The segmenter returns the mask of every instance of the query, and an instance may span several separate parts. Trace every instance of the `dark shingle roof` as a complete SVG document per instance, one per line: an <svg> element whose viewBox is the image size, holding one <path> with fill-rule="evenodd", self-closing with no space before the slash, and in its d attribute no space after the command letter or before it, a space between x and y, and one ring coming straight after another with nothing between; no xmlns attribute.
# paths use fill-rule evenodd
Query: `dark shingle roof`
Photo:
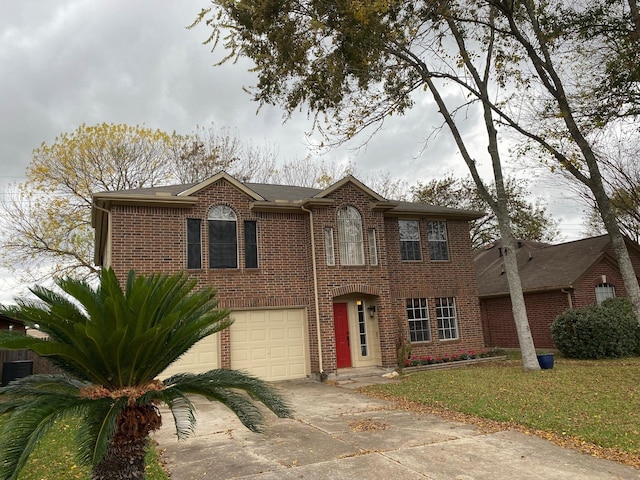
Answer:
<svg viewBox="0 0 640 480"><path fill-rule="evenodd" d="M243 185L265 199L266 202L274 202L300 203L318 196L323 190L307 187L258 183L244 183ZM392 213L408 216L415 215L430 215L465 219L470 220L484 216L482 212L401 201L393 201L395 207L387 209ZM147 196L151 198L161 196L177 197L187 191L199 185L197 182L196 183L182 184L124 190L120 191L102 192L98 194L102 199L106 199L127 196Z"/></svg>
<svg viewBox="0 0 640 480"><path fill-rule="evenodd" d="M516 251L523 291L528 292L533 291L556 290L562 288L572 287L588 269L604 256L610 242L608 235L604 235L555 245L526 241L519 241L519 247ZM506 276L503 270L503 259L500 255L501 247L500 241L477 251L474 258L479 292L480 296L504 295L509 293Z"/></svg>

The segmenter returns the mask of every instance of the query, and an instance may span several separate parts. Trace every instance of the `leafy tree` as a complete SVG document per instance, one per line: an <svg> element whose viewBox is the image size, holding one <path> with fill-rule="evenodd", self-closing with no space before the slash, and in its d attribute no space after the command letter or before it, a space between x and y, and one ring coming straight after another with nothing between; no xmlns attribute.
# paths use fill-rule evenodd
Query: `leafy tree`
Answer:
<svg viewBox="0 0 640 480"><path fill-rule="evenodd" d="M289 114L304 104L319 118L326 119L326 132L344 142L369 126L380 123L390 115L403 114L413 106L419 92L428 92L432 97L468 168L481 196L495 213L500 225L500 235L506 247L504 261L522 354L523 368L527 370L539 369L529 325L515 256L508 253L516 250L509 216L494 109L491 100L494 34L484 36L478 44L489 46L479 55L469 54L463 28L447 14L456 6L446 2L385 1L355 2L348 0L294 0L275 3L269 0L213 0L218 9L204 9L193 25L204 22L213 29L209 41L216 46L220 42L230 51L225 61L244 55L255 61L258 83L252 94L256 102L282 105ZM493 169L496 194L494 198L479 175L476 161L456 120L456 114L470 106L467 93L453 98L460 104L451 106L444 97L450 92L445 81L455 82L479 100L478 113L484 122L488 155ZM445 46L452 43L460 49L459 56L451 55ZM478 58L487 63L479 68L473 61Z"/></svg>
<svg viewBox="0 0 640 480"><path fill-rule="evenodd" d="M150 433L161 426L161 417L157 406L165 404L172 413L178 437L183 438L192 433L195 425L194 408L188 395L199 395L210 401L218 401L232 410L247 428L258 431L263 417L251 399L261 402L280 417L290 416L290 410L280 396L264 382L254 377L232 370L213 370L200 374L181 373L160 382L156 377L198 341L229 326L228 311L218 309L214 289L192 290L197 282L184 274L140 276L130 272L123 292L113 270L102 270L99 285L94 288L81 280L58 280L57 285L63 294L41 287L31 289L38 301L20 301L18 305L3 312L47 333L50 339L44 340L9 331L0 331L0 349L28 349L48 358L69 375L35 375L16 380L0 390L1 435L3 440L0 446L0 478L15 479L40 439L59 420L72 416L83 418L78 434L80 460L92 467L92 479L110 480L144 478L145 452Z"/></svg>
<svg viewBox="0 0 640 480"><path fill-rule="evenodd" d="M52 270L59 275L75 275L82 277L98 273L92 261L93 233L90 223L90 214L93 192L148 187L165 183L172 177L166 158L172 144L172 138L164 132L139 126L102 124L93 126L82 125L74 132L61 134L51 145L43 144L33 152L33 157L26 173L26 179L6 201L2 224L5 235L2 248L4 264L21 273L29 272L36 280L42 280L42 273Z"/></svg>
<svg viewBox="0 0 640 480"><path fill-rule="evenodd" d="M92 194L96 192L126 190L178 183L188 183L202 180L222 169L239 178L267 178L273 174L275 153L250 146L244 146L227 130L216 131L213 127L199 129L188 135L169 134L141 126L104 123L92 126L82 125L73 132L60 134L50 146L44 143L34 151L32 160L26 171L26 182L17 185L14 191L4 199L4 209L0 222L4 236L2 240L2 254L3 264L14 271L25 283L69 275L81 278L95 277L99 271L93 263L93 230L91 226Z"/></svg>
<svg viewBox="0 0 640 480"><path fill-rule="evenodd" d="M450 174L441 179L434 179L424 184L420 182L412 188L413 199L418 202L449 207L488 212L485 216L472 222L470 228L471 232L472 248L478 248L500 238L499 227L496 216L487 204L479 195L472 178L459 179ZM543 242L553 242L559 234L557 227L557 222L547 215L546 209L540 202L531 203L525 199L529 194L526 180L512 178L506 180L505 185L513 231L515 238ZM491 193L495 197L495 187Z"/></svg>
<svg viewBox="0 0 640 480"><path fill-rule="evenodd" d="M637 81L640 70L636 62L628 62L632 58L636 58L640 41L640 19L635 0L593 1L569 5L562 1L542 2L527 0L517 3L500 0L488 0L488 9L498 19L492 25L492 32L498 32L504 39L504 45L518 61L505 69L503 73L511 73L521 94L534 104L534 122L519 122L513 117L501 114L501 119L539 148L554 165L567 171L590 191L611 241L635 316L640 322L640 288L602 173L603 156L599 153L598 136L609 132L617 124L616 119L623 117L627 121L637 118ZM589 106L590 102L599 104L598 91L589 85L600 84L603 77L607 86L606 95L600 92L600 98L606 97L606 106L595 112ZM593 51L604 46L610 49L615 67L609 62L593 63ZM526 60L529 68L522 68L522 59ZM621 67L624 71L619 75L613 71ZM588 65L588 69L580 68L582 63Z"/></svg>
<svg viewBox="0 0 640 480"><path fill-rule="evenodd" d="M591 62L593 50L604 44L616 53L624 70L622 81L611 80L617 85L633 85L638 62L626 62L638 49L638 14L634 0L592 1L569 4L560 0L550 2L497 0L443 0L435 2L396 0L381 2L299 0L275 3L269 0L213 0L220 9L204 9L196 20L213 28L209 42L223 44L230 52L226 59L247 56L255 62L259 81L252 93L255 101L282 105L289 113L305 104L315 113L332 119L329 129L346 139L393 114L401 114L413 106L421 90L431 94L464 159L480 193L495 212L508 250L513 248L500 160L499 126L507 126L521 145L523 138L540 150L553 169L565 169L591 190L608 232L636 315L640 319L640 288L603 183L598 155L593 140L598 128L620 115L634 116L633 108L623 109L634 99L621 88L608 90L610 103L619 110L598 118L586 107L595 91L581 87L590 80L592 86L615 71ZM477 174L476 161L464 144L456 115L476 103L486 131L488 152L492 162L497 198L493 199ZM523 307L518 290L517 265L506 255L505 264L515 310ZM461 89L458 106L451 106L451 85ZM595 28L602 17L618 29ZM579 69L580 64L592 65L595 69ZM619 49L616 41L630 42ZM532 115L523 115L528 105Z"/></svg>

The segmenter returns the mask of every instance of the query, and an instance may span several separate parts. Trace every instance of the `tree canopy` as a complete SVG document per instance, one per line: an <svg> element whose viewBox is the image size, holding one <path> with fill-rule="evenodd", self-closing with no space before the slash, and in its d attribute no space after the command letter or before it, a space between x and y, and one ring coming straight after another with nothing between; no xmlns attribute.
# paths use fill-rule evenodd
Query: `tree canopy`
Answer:
<svg viewBox="0 0 640 480"><path fill-rule="evenodd" d="M214 7L202 11L195 23L205 23L213 30L209 42L223 45L229 53L225 61L244 55L254 62L258 80L251 92L255 101L280 105L288 112L306 106L339 137L346 140L367 127L413 107L419 94L430 94L448 126L482 196L498 216L505 241L509 242L510 232L501 168L501 141L507 132L525 154L533 150L553 169L564 169L591 190L611 239L636 316L640 319L640 289L603 181L595 137L622 117L628 121L636 116L638 65L635 61L639 44L639 17L635 0L583 0L569 4L561 0L542 2L535 0L440 0L433 2L407 0L370 1L334 0L213 0ZM463 113L476 106L483 121L496 184L497 198L492 197L477 172L477 160L470 152L458 124Z"/></svg>

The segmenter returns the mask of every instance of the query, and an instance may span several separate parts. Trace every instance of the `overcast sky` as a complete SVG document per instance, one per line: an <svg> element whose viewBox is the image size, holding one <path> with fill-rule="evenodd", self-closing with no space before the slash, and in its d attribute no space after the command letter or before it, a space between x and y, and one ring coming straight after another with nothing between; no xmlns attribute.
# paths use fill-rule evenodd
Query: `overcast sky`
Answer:
<svg viewBox="0 0 640 480"><path fill-rule="evenodd" d="M206 28L186 29L202 8L208 6L207 0L63 0L47 1L25 0L0 0L0 195L5 191L7 183L22 181L33 150L43 142L51 144L60 133L73 131L81 124L113 123L138 124L171 132L190 133L199 125L230 128L232 133L255 144L267 144L275 147L283 161L306 157L310 153L307 133L311 127L304 112L283 124L281 111L276 108L264 108L256 114L257 106L241 88L254 84L248 63L229 64L219 67L212 66L223 54L201 44L208 34ZM426 100L405 117L389 120L365 149L355 150L356 142L324 155L326 161L355 163L357 170L365 172L389 170L393 176L406 180L410 185L452 172L466 177L467 171L448 133L444 131L423 150L424 139L442 123L431 103ZM581 207L565 198L566 193L547 186L546 180L531 185L536 195L545 199L552 214L559 221L565 241L581 237ZM12 298L15 292L6 274L0 269L0 303ZM513 165L515 173L531 177L531 173Z"/></svg>

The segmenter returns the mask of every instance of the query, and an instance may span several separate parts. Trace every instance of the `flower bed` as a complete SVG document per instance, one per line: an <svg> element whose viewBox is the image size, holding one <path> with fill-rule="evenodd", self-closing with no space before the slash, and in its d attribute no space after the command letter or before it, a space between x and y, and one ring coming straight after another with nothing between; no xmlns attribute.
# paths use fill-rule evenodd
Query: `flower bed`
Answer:
<svg viewBox="0 0 640 480"><path fill-rule="evenodd" d="M464 350L453 354L445 354L441 356L433 356L429 355L419 356L413 356L405 360L404 365L406 367L414 367L419 366L440 364L454 362L484 358L495 357L497 353L485 350L475 351L468 351Z"/></svg>

